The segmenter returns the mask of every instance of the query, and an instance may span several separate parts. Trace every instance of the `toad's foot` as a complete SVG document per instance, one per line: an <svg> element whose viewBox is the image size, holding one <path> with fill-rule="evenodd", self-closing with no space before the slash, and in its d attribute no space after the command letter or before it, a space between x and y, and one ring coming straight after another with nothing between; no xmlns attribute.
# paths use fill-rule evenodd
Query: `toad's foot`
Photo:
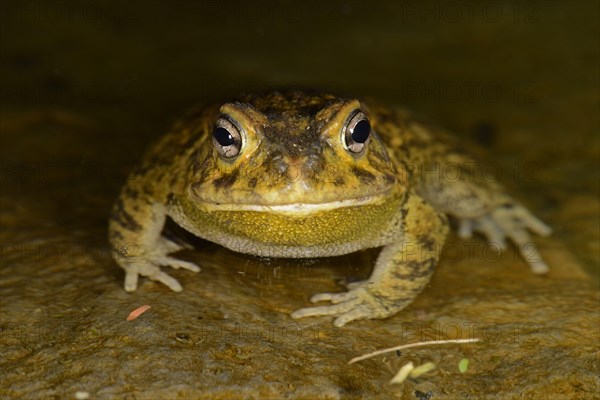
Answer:
<svg viewBox="0 0 600 400"><path fill-rule="evenodd" d="M482 217L471 219L463 219L459 220L459 229L458 233L460 237L467 238L471 237L473 231L481 233L488 239L490 243L497 245L499 250L506 249L506 238L510 239L517 247L522 257L530 266L533 273L540 274L548 273L548 267L541 257L535 244L527 231L529 230L541 236L547 236L551 233L552 229L537 218L523 206L516 204L511 204L498 207Z"/></svg>
<svg viewBox="0 0 600 400"><path fill-rule="evenodd" d="M126 291L131 292L137 290L138 280L140 275L162 283L175 292L181 292L182 288L179 282L161 270L159 266L169 266L176 269L185 269L194 272L198 272L202 269L192 262L182 260L168 255L170 253L181 249L183 246L162 237L158 241L157 245L148 253L141 255L132 254L121 261L126 273L124 286Z"/></svg>
<svg viewBox="0 0 600 400"><path fill-rule="evenodd" d="M378 296L371 292L366 287L361 286L342 293L323 293L315 295L310 299L312 303L324 301L330 301L332 305L302 308L292 313L291 316L295 319L314 316L337 316L333 324L337 327L341 327L352 321L364 319L379 318L385 318L395 314L406 305L403 303L399 303L395 306L382 297Z"/></svg>

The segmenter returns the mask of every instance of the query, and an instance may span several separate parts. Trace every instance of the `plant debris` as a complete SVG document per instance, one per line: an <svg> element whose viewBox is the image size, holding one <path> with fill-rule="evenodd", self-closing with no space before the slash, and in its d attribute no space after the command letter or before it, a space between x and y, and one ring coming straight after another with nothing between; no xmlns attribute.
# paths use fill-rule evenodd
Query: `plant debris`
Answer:
<svg viewBox="0 0 600 400"><path fill-rule="evenodd" d="M464 359L461 359L458 365L458 369L461 373L465 373L467 371L469 363L469 360L466 358L462 358Z"/></svg>
<svg viewBox="0 0 600 400"><path fill-rule="evenodd" d="M414 368L414 366L412 362L408 362L408 363L401 367L397 374L391 379L389 383L392 384L396 384L404 382L404 380L408 377L410 373Z"/></svg>
<svg viewBox="0 0 600 400"><path fill-rule="evenodd" d="M466 339L442 340L436 341L418 342L379 350L353 358L347 363L350 364L382 354L395 351L409 348L440 344L448 344L469 343L473 343L478 342L482 339L476 338Z"/></svg>
<svg viewBox="0 0 600 400"><path fill-rule="evenodd" d="M126 320L129 321L135 320L137 318L145 312L151 308L151 306L149 305L143 305L133 310L128 316Z"/></svg>
<svg viewBox="0 0 600 400"><path fill-rule="evenodd" d="M412 378L417 378L422 375L436 368L435 364L431 362L427 362L415 368L413 362L409 362L401 367L397 374L390 380L389 384L394 384L403 383L409 376Z"/></svg>

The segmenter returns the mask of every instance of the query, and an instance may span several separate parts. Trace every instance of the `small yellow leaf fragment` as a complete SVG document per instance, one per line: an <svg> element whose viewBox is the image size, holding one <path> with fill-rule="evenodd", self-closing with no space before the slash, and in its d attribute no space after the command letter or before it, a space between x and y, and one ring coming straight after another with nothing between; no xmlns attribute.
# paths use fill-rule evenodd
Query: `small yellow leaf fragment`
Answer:
<svg viewBox="0 0 600 400"><path fill-rule="evenodd" d="M142 306L137 308L130 313L126 320L129 321L131 321L137 318L146 311L152 307L149 305L144 305Z"/></svg>
<svg viewBox="0 0 600 400"><path fill-rule="evenodd" d="M469 363L469 360L466 358L462 358L464 359L461 359L458 365L458 369L460 373L464 373L467 371Z"/></svg>
<svg viewBox="0 0 600 400"><path fill-rule="evenodd" d="M426 373L435 369L436 365L435 364L431 362L427 362L427 363L421 365L413 369L410 373L410 377L412 378L416 378Z"/></svg>
<svg viewBox="0 0 600 400"><path fill-rule="evenodd" d="M397 374L391 379L389 383L392 384L398 384L403 382L414 368L414 366L412 362L408 362L408 363L401 367Z"/></svg>

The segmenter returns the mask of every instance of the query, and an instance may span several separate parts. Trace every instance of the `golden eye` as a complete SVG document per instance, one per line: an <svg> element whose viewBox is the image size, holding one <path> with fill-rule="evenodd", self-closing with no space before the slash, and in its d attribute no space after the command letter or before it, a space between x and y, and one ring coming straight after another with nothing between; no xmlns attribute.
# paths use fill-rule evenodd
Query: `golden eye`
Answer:
<svg viewBox="0 0 600 400"><path fill-rule="evenodd" d="M217 151L223 158L230 159L236 157L240 152L242 145L242 135L238 127L225 117L220 117L217 121L213 130L213 143Z"/></svg>
<svg viewBox="0 0 600 400"><path fill-rule="evenodd" d="M362 111L357 110L348 121L343 130L343 143L345 148L349 151L356 154L362 152L366 146L370 137L371 131L371 126L366 116Z"/></svg>

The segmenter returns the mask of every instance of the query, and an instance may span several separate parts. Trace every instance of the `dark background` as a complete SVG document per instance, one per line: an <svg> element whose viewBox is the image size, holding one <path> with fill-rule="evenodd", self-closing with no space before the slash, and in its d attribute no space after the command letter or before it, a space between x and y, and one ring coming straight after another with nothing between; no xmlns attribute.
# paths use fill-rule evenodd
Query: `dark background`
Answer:
<svg viewBox="0 0 600 400"><path fill-rule="evenodd" d="M561 112L563 122L574 126L590 118L596 110L595 96L584 94L598 86L598 1L537 2L533 1L378 1L268 2L116 1L87 2L83 1L2 1L2 101L49 105L65 104L95 107L102 106L170 115L195 102L244 91L264 90L270 87L306 86L358 96L373 95L391 102L407 104L423 112L442 115L445 121L463 129L462 118L452 116L473 108L471 121L488 118L499 105L510 109L526 109L531 118L522 122L533 125L538 122L534 114ZM502 126L506 121L491 121ZM566 112L565 106L574 105Z"/></svg>

